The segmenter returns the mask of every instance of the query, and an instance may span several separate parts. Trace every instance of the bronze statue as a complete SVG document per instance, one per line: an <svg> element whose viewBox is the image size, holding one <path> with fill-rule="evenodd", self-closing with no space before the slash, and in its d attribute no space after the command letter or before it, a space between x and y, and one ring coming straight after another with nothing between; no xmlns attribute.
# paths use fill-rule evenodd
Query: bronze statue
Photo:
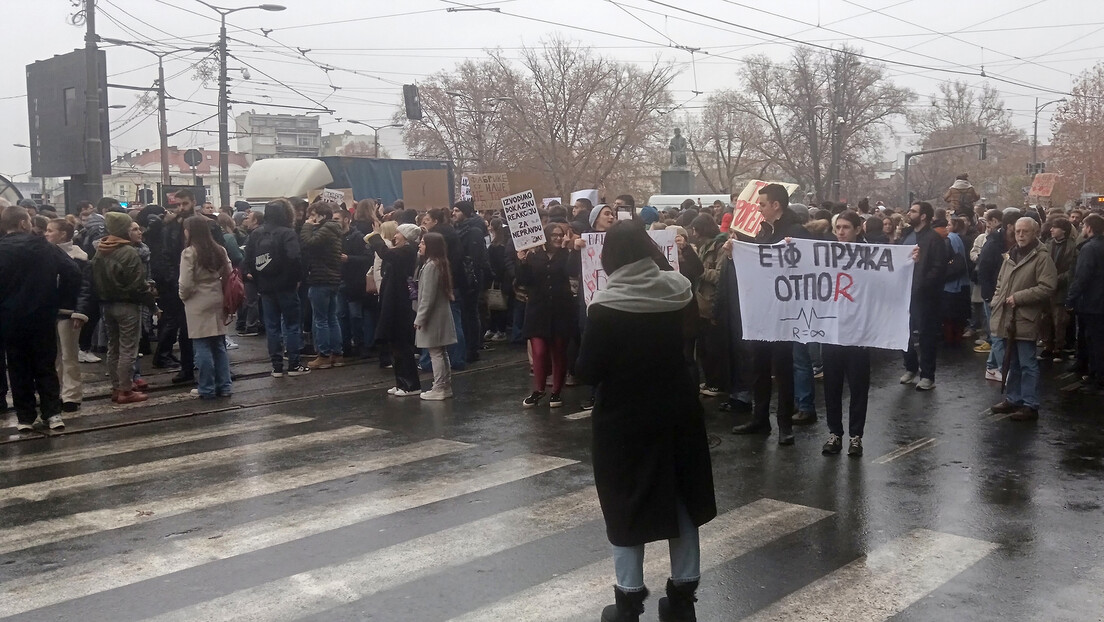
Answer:
<svg viewBox="0 0 1104 622"><path fill-rule="evenodd" d="M669 145L670 159L670 165L674 167L687 167L687 157L686 153L687 143L686 139L681 136L681 132L679 128L674 128L674 136L671 140Z"/></svg>

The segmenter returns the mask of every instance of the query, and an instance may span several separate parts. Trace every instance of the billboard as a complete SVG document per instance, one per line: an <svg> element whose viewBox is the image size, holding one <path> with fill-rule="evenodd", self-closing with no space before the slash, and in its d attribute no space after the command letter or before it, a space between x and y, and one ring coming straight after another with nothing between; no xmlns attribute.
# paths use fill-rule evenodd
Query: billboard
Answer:
<svg viewBox="0 0 1104 622"><path fill-rule="evenodd" d="M32 167L31 175L35 177L67 177L86 174L84 158L86 85L85 49L78 50L26 65L27 95L30 135L29 140ZM102 148L102 174L110 174L110 148L105 53L98 50L100 125Z"/></svg>

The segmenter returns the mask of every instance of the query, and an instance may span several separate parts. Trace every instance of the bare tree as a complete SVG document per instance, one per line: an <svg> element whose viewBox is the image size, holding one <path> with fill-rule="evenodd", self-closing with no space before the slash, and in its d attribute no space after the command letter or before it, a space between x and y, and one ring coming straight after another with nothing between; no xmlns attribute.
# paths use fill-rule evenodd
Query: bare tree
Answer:
<svg viewBox="0 0 1104 622"><path fill-rule="evenodd" d="M842 185L857 188L857 181L841 179L844 172L863 170L856 163L870 164L876 161L885 138L893 133L889 123L893 117L905 114L905 105L915 97L911 91L891 83L884 65L862 61L847 47L830 52L803 47L796 49L788 63L776 63L764 55L745 59L742 74L745 89L751 100L749 110L766 128L761 148L780 171L812 192L821 200L830 198L832 183L838 168Z"/></svg>
<svg viewBox="0 0 1104 622"><path fill-rule="evenodd" d="M920 145L923 150L980 142L982 138L987 139L987 160L981 161L976 147L919 156L910 171L910 189L924 199L937 199L937 205L941 205L943 195L958 174L968 173L972 182L982 195L1008 205L1022 203L1022 186L1031 182L1025 175L1024 164L1028 158L1026 135L1014 126L1011 115L999 93L987 84L977 89L961 81L948 81L940 84L937 93L930 95L930 107L909 115L909 126L921 136Z"/></svg>
<svg viewBox="0 0 1104 622"><path fill-rule="evenodd" d="M744 94L734 90L722 90L709 95L698 122L689 124L687 138L692 165L711 193L721 193L737 191L738 181L751 178L760 173L767 162L761 150L760 141L765 132L764 124L750 112L751 102Z"/></svg>
<svg viewBox="0 0 1104 622"><path fill-rule="evenodd" d="M1072 88L1072 97L1060 104L1052 120L1054 134L1052 159L1063 183L1067 188L1104 193L1104 98L1100 97L1104 90L1104 62L1080 74Z"/></svg>

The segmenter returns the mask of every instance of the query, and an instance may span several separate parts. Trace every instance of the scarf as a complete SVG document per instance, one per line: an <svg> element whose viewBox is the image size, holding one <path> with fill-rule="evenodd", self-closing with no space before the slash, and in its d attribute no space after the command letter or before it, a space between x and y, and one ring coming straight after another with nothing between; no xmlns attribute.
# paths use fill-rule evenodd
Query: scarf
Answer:
<svg viewBox="0 0 1104 622"><path fill-rule="evenodd" d="M109 234L97 242L97 252L105 255L110 253L120 247L130 245L131 243L129 239L125 239Z"/></svg>
<svg viewBox="0 0 1104 622"><path fill-rule="evenodd" d="M1020 247L1017 243L1009 253L1009 256L1013 263L1017 265L1032 252L1035 248L1039 246L1039 242L1037 239L1032 241L1032 243L1026 247Z"/></svg>
<svg viewBox="0 0 1104 622"><path fill-rule="evenodd" d="M605 289L596 292L592 300L592 304L599 304L616 310L634 313L655 313L682 310L693 298L690 281L676 271L661 271L650 256L627 265L608 275Z"/></svg>

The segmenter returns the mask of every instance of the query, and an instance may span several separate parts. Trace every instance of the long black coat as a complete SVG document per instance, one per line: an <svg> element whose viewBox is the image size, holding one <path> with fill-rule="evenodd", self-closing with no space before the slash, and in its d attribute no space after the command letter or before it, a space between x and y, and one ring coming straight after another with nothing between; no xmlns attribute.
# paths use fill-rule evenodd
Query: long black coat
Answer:
<svg viewBox="0 0 1104 622"><path fill-rule="evenodd" d="M659 313L626 313L595 304L591 306L575 372L587 384L596 385L595 405L592 413L594 477L611 544L629 546L678 537L677 500L683 501L694 524L700 527L717 515L708 442L698 391L683 360L683 311Z"/></svg>
<svg viewBox="0 0 1104 622"><path fill-rule="evenodd" d="M525 338L561 338L568 339L575 334L577 311L570 284L568 263L569 253L560 249L551 256L543 249L536 249L524 261L517 262L516 275L517 285L526 287L528 295L522 333Z"/></svg>
<svg viewBox="0 0 1104 622"><path fill-rule="evenodd" d="M410 243L398 248L388 248L380 235L372 235L368 240L372 250L382 257L382 279L380 287L380 314L376 329L376 338L382 341L415 344L415 332L414 327L415 313L408 283L414 280L417 262L417 248Z"/></svg>

